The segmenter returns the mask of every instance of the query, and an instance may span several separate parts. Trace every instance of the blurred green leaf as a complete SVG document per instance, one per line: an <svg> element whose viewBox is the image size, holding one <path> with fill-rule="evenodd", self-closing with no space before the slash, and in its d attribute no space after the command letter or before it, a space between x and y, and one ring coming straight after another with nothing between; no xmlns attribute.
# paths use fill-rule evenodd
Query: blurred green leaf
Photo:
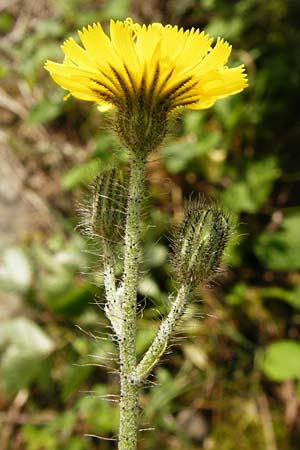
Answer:
<svg viewBox="0 0 300 450"><path fill-rule="evenodd" d="M211 36L221 36L225 39L231 41L239 36L243 27L243 22L242 17L240 17L233 15L230 19L226 18L217 18L209 24L206 28L207 33Z"/></svg>
<svg viewBox="0 0 300 450"><path fill-rule="evenodd" d="M20 76L25 78L27 82L33 86L37 83L38 78L41 73L45 74L43 67L46 60L49 59L57 59L62 57L61 52L56 43L51 41L43 42L44 38L36 34L33 34L25 40L17 50L20 63L18 67L18 72Z"/></svg>
<svg viewBox="0 0 300 450"><path fill-rule="evenodd" d="M35 427L32 425L25 425L22 429L22 436L28 450L53 450L57 449L57 436L53 434L52 430L46 429L48 428Z"/></svg>
<svg viewBox="0 0 300 450"><path fill-rule="evenodd" d="M13 25L14 21L13 17L10 13L2 12L0 15L0 32L3 33L8 33L11 29Z"/></svg>
<svg viewBox="0 0 300 450"><path fill-rule="evenodd" d="M46 123L54 119L60 115L64 109L64 104L63 99L59 99L59 101L55 101L50 99L43 99L32 106L27 117L26 122L29 126L34 126L40 124Z"/></svg>
<svg viewBox="0 0 300 450"><path fill-rule="evenodd" d="M273 232L266 231L260 235L255 244L254 250L260 261L268 268L272 270L285 271L296 270L300 269L300 241L299 237L300 223L300 214L298 213L287 215L281 222L280 230Z"/></svg>
<svg viewBox="0 0 300 450"><path fill-rule="evenodd" d="M137 334L137 340L136 345L137 353L140 357L142 355L144 351L148 348L154 338L156 329L155 328L152 324L151 321L147 321L143 320L144 321L139 321L139 328Z"/></svg>
<svg viewBox="0 0 300 450"><path fill-rule="evenodd" d="M70 290L64 289L62 294L58 296L53 296L49 299L47 303L50 309L54 311L58 314L60 314L70 318L78 316L93 302L94 298L94 294L92 286L89 284L84 284Z"/></svg>
<svg viewBox="0 0 300 450"><path fill-rule="evenodd" d="M156 371L156 376L159 384L156 385L153 389L151 397L151 401L147 404L146 413L153 421L155 417L156 422L159 422L159 418L165 418L171 412L174 407L173 403L176 397L177 397L183 393L192 389L192 384L186 376L184 367L175 377L171 374L164 367L159 367Z"/></svg>
<svg viewBox="0 0 300 450"><path fill-rule="evenodd" d="M187 136L183 139L177 141L167 146L162 150L163 156L165 159L165 165L169 172L173 173L177 173L186 169L189 163L198 158L205 155L216 148L220 143L221 136L219 132L215 131L215 132L203 134L200 140L198 140L197 136Z"/></svg>
<svg viewBox="0 0 300 450"><path fill-rule="evenodd" d="M45 37L47 38L51 36L56 37L64 36L62 35L66 32L66 28L65 25L56 18L55 19L47 18L47 20L42 20L38 22L37 27L37 35L44 38Z"/></svg>
<svg viewBox="0 0 300 450"><path fill-rule="evenodd" d="M163 155L165 159L165 164L168 171L172 173L177 173L185 169L188 163L192 160L197 156L199 152L199 148L197 142L191 142L185 141L181 142L179 141L169 145L163 149Z"/></svg>
<svg viewBox="0 0 300 450"><path fill-rule="evenodd" d="M275 286L271 286L271 287L262 288L259 290L260 296L261 294L263 298L276 299L280 300L287 303L293 307L297 309L300 309L300 289L290 290L284 289L280 287Z"/></svg>
<svg viewBox="0 0 300 450"><path fill-rule="evenodd" d="M269 345L265 350L262 362L262 369L266 376L272 380L280 382L295 378L300 379L300 343L292 340L282 340Z"/></svg>
<svg viewBox="0 0 300 450"><path fill-rule="evenodd" d="M88 425L89 434L98 434L101 429L102 434L109 433L116 433L118 425L119 412L117 406L104 397L111 394L108 386L99 384L93 386L91 394L80 399L76 408L81 416L81 417L85 419Z"/></svg>
<svg viewBox="0 0 300 450"><path fill-rule="evenodd" d="M225 296L226 303L227 303L232 306L240 306L245 300L247 292L247 285L244 283L236 283L233 287L231 291Z"/></svg>
<svg viewBox="0 0 300 450"><path fill-rule="evenodd" d="M106 5L105 9L103 9L100 13L102 19L111 19L111 18L124 20L128 14L128 12L130 5L130 0L110 0Z"/></svg>
<svg viewBox="0 0 300 450"><path fill-rule="evenodd" d="M69 170L63 175L61 180L62 188L66 191L68 191L79 185L89 184L92 180L100 171L100 164L99 159L91 159L85 163L81 163L80 165L73 167Z"/></svg>
<svg viewBox="0 0 300 450"><path fill-rule="evenodd" d="M27 386L37 378L44 358L54 350L54 343L38 325L28 319L20 317L20 318L10 320L2 322L0 330L0 388L11 392L16 392L20 389Z"/></svg>
<svg viewBox="0 0 300 450"><path fill-rule="evenodd" d="M79 365L73 366L68 366L62 378L61 389L61 396L63 401L66 401L74 392L78 391L83 382L86 380L93 370L93 366L80 366L80 362Z"/></svg>
<svg viewBox="0 0 300 450"><path fill-rule="evenodd" d="M235 182L224 191L222 195L222 199L229 210L236 212L243 212L254 213L258 211L270 193L272 189L274 181L278 178L280 172L275 158L270 156L266 158L256 161L249 162L246 168L245 173L242 179Z"/></svg>
<svg viewBox="0 0 300 450"><path fill-rule="evenodd" d="M3 288L8 289L14 290L18 292L22 292L26 291L29 287L31 283L32 277L32 273L30 261L25 253L21 248L17 247L9 247L5 249L0 262L0 284Z"/></svg>
<svg viewBox="0 0 300 450"><path fill-rule="evenodd" d="M64 239L61 235L53 235L51 240L45 244L36 243L33 248L33 257L36 264L38 264L39 270L36 277L36 284L39 290L43 295L43 299L51 310L69 317L73 317L84 311L93 296L91 286L89 283L78 286L78 267L84 267L87 260L87 255L84 251L85 247L85 243L81 236L73 234L71 239L66 243Z"/></svg>
<svg viewBox="0 0 300 450"><path fill-rule="evenodd" d="M161 295L161 293L160 289L158 285L154 280L154 279L148 276L149 277L144 277L140 279L138 287L138 290L139 294L145 296L146 298L149 297L154 299L158 299Z"/></svg>
<svg viewBox="0 0 300 450"><path fill-rule="evenodd" d="M168 256L168 251L167 249L164 245L160 244L153 245L152 241L149 246L145 242L144 249L144 258L148 265L148 267L162 267L167 260Z"/></svg>
<svg viewBox="0 0 300 450"><path fill-rule="evenodd" d="M72 435L74 427L75 427L77 418L74 409L66 412L61 412L44 426L36 426L26 423L22 430L22 436L26 445L26 450L63 450L67 448L69 450L89 450L88 442L80 437L73 437Z"/></svg>
<svg viewBox="0 0 300 450"><path fill-rule="evenodd" d="M8 65L5 61L1 61L0 64L0 79L2 79L6 77L8 76L6 75L8 75L10 71L9 64Z"/></svg>

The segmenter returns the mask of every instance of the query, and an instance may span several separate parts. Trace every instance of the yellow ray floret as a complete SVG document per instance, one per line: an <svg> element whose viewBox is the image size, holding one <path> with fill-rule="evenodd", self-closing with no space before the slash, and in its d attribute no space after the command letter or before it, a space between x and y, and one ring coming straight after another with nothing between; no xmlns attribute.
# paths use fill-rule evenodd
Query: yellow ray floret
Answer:
<svg viewBox="0 0 300 450"><path fill-rule="evenodd" d="M194 109L205 109L213 105L217 99L241 92L247 85L247 78L242 65L231 69L226 67L231 51L231 45L219 38L214 46L207 34L196 29L186 30L173 26L154 23L148 26L133 23L132 18L124 21L110 21L110 37L105 34L100 23L90 25L78 33L83 46L79 45L71 38L65 41L61 48L66 56L62 64L46 61L45 67L50 73L54 81L75 97L84 100L98 103L102 110L114 107L121 109L126 105L141 105L148 108L163 108L169 112L176 108L184 107Z"/></svg>

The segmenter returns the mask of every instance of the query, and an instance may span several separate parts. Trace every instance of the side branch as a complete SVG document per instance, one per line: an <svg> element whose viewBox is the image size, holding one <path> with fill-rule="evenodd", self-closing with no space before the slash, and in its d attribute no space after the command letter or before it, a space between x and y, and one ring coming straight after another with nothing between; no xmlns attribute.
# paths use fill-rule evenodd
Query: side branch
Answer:
<svg viewBox="0 0 300 450"><path fill-rule="evenodd" d="M105 290L107 302L108 304L113 303L116 296L116 286L114 268L115 264L114 262L114 258L110 249L109 244L105 239L102 239L103 259L104 272L103 273Z"/></svg>
<svg viewBox="0 0 300 450"><path fill-rule="evenodd" d="M145 380L166 349L170 338L174 331L178 322L182 317L186 309L187 304L191 292L189 287L183 284L180 288L169 312L167 317L162 322L155 338L137 367L135 372L134 379L135 382L141 382Z"/></svg>
<svg viewBox="0 0 300 450"><path fill-rule="evenodd" d="M118 289L116 288L116 284L114 268L114 258L112 253L110 250L108 242L104 239L102 240L103 256L103 262L104 270L103 274L106 297L105 312L111 323L113 329L117 337L120 337L121 333L121 319L122 311L121 307L122 303L122 299L120 293L120 288Z"/></svg>

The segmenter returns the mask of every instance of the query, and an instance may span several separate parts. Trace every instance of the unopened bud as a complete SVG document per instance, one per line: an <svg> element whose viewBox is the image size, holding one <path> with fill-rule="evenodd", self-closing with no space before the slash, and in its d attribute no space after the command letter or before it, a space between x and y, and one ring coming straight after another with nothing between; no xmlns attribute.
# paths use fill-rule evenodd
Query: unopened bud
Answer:
<svg viewBox="0 0 300 450"><path fill-rule="evenodd" d="M122 236L125 222L126 200L126 194L128 178L127 172L119 169L113 169L98 176L94 184L89 210L88 219L88 227L93 235L113 241L119 241Z"/></svg>
<svg viewBox="0 0 300 450"><path fill-rule="evenodd" d="M201 200L188 202L184 212L183 220L178 230L177 235L173 242L174 252L172 260L176 275L183 282L193 284L203 281L207 281L213 277L219 268L222 256L229 237L230 225L228 216L216 206L212 205L207 205Z"/></svg>

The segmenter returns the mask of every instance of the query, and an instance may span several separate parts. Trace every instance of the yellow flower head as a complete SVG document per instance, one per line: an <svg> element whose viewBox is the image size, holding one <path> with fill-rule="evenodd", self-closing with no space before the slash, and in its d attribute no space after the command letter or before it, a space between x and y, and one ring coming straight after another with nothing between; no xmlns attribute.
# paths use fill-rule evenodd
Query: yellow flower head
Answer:
<svg viewBox="0 0 300 450"><path fill-rule="evenodd" d="M78 45L73 38L66 40L62 46L65 58L62 64L47 61L45 67L57 83L77 98L98 103L100 109L105 110L114 107L126 117L125 124L128 129L128 121L135 117L135 125L148 130L152 128L152 119L156 115L155 121L163 121L172 110L182 107L193 109L204 109L213 105L217 99L240 92L248 85L243 65L230 69L225 66L231 51L231 45L219 38L214 46L208 35L194 28L185 31L177 26L164 26L158 23L154 23L148 26L134 23L131 18L123 21L110 21L110 38L105 34L100 23L90 25L78 33L83 46ZM149 138L153 138L153 132Z"/></svg>

